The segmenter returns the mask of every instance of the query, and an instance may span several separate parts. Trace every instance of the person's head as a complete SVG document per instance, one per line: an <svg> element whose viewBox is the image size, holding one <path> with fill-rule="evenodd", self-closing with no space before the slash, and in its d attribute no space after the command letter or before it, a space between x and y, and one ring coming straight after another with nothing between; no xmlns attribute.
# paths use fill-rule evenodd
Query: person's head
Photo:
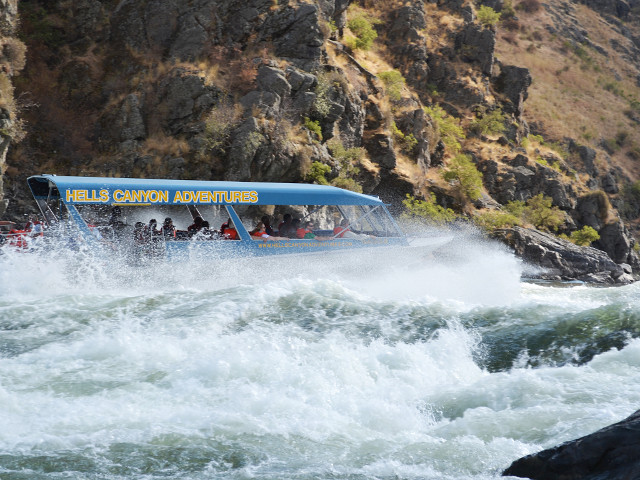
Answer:
<svg viewBox="0 0 640 480"><path fill-rule="evenodd" d="M171 218L170 217L166 217L164 221L164 225L169 226L173 224L171 223L173 223Z"/></svg>
<svg viewBox="0 0 640 480"><path fill-rule="evenodd" d="M292 218L291 214L287 213L283 216L283 220L286 224L287 223L291 222Z"/></svg>
<svg viewBox="0 0 640 480"><path fill-rule="evenodd" d="M256 230L258 230L259 231L264 229L265 228L265 224L262 222L258 222L258 224L256 226Z"/></svg>
<svg viewBox="0 0 640 480"><path fill-rule="evenodd" d="M138 230L143 228L144 227L144 223L139 221L135 223L135 229L139 229Z"/></svg>
<svg viewBox="0 0 640 480"><path fill-rule="evenodd" d="M343 218L340 223L340 226L344 227L348 226L349 223L347 219L345 218Z"/></svg>
<svg viewBox="0 0 640 480"><path fill-rule="evenodd" d="M313 229L314 227L314 222L310 220L305 223L305 227L308 229Z"/></svg>
<svg viewBox="0 0 640 480"><path fill-rule="evenodd" d="M156 219L152 219L149 221L149 225L153 225L153 226L157 225L157 221Z"/></svg>
<svg viewBox="0 0 640 480"><path fill-rule="evenodd" d="M265 224L263 225L265 226L269 226L270 224L270 217L267 215L263 215L261 219L261 223Z"/></svg>

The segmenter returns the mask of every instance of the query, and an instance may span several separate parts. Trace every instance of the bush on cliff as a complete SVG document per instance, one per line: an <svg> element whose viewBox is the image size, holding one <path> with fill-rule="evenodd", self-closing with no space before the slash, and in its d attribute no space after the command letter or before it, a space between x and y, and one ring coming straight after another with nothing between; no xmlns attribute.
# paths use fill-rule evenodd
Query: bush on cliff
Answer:
<svg viewBox="0 0 640 480"><path fill-rule="evenodd" d="M458 120L450 116L438 105L434 105L430 107L424 107L424 111L432 120L436 128L436 133L439 135L446 147L456 153L460 151L461 147L460 141L465 139L465 133Z"/></svg>
<svg viewBox="0 0 640 480"><path fill-rule="evenodd" d="M587 246L591 245L591 243L601 238L597 231L593 228L589 226L585 226L579 230L573 231L569 237L562 235L559 237L564 238L577 245L582 246Z"/></svg>
<svg viewBox="0 0 640 480"><path fill-rule="evenodd" d="M492 231L501 228L507 228L521 225L522 221L519 217L508 212L496 210L488 210L490 211L479 212L474 215L473 220L475 224L485 230Z"/></svg>
<svg viewBox="0 0 640 480"><path fill-rule="evenodd" d="M428 198L424 200L419 200L406 193L406 199L402 201L405 210L400 217L407 220L416 220L430 224L443 225L453 221L459 216L451 209L442 207L436 203L435 195L430 194Z"/></svg>
<svg viewBox="0 0 640 480"><path fill-rule="evenodd" d="M318 161L314 161L311 166L310 171L306 174L305 180L310 183L315 183L321 185L330 185L325 176L331 172L331 167Z"/></svg>
<svg viewBox="0 0 640 480"><path fill-rule="evenodd" d="M374 24L379 23L379 21L369 15L361 9L352 6L348 11L348 15L353 17L347 21L347 26L355 36L355 38L352 42L347 40L347 44L353 49L369 50L372 46L374 41L378 35L374 28Z"/></svg>
<svg viewBox="0 0 640 480"><path fill-rule="evenodd" d="M395 122L391 122L391 131L394 137L395 143L408 155L412 155L415 148L418 142L413 133L406 134L400 130L397 126Z"/></svg>
<svg viewBox="0 0 640 480"><path fill-rule="evenodd" d="M402 90L406 84L406 80L399 71L395 70L380 72L378 75L385 87L385 91L391 100L396 102L401 100L402 96Z"/></svg>
<svg viewBox="0 0 640 480"><path fill-rule="evenodd" d="M462 192L467 198L473 201L479 199L482 193L483 184L482 181L482 175L477 169L475 165L467 155L459 154L452 159L443 174L444 179L448 181L458 181Z"/></svg>
<svg viewBox="0 0 640 480"><path fill-rule="evenodd" d="M484 27L493 27L499 22L501 14L490 7L485 5L483 5L478 8L477 15L478 20Z"/></svg>
<svg viewBox="0 0 640 480"><path fill-rule="evenodd" d="M564 223L565 219L564 213L557 207L552 207L552 198L545 196L541 193L529 199L523 212L525 220L539 229L549 231L556 231Z"/></svg>
<svg viewBox="0 0 640 480"><path fill-rule="evenodd" d="M490 135L497 135L503 133L505 130L505 117L500 107L488 112L485 109L479 112L478 117L470 123L470 130L477 134Z"/></svg>

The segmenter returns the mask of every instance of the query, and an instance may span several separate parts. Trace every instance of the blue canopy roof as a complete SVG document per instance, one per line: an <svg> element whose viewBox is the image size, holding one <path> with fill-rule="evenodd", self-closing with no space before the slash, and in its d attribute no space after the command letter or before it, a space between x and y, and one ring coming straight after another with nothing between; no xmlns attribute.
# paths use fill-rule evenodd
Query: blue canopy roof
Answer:
<svg viewBox="0 0 640 480"><path fill-rule="evenodd" d="M331 186L308 184L182 180L63 176L48 175L31 176L28 181L35 198L46 198L50 193L48 187L52 184L56 186L63 201L70 204L141 205L147 204L184 205L195 204L313 205L383 205L382 201L377 197L361 194Z"/></svg>

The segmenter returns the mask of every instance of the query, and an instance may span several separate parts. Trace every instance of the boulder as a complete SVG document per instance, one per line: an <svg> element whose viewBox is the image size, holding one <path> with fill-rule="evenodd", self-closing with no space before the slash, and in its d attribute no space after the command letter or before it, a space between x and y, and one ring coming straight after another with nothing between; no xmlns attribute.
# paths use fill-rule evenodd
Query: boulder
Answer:
<svg viewBox="0 0 640 480"><path fill-rule="evenodd" d="M267 18L260 28L260 39L267 41L272 41L274 46L276 55L289 60L296 66L306 71L311 71L318 68L324 51L324 38L319 26L318 8L311 4L302 4L294 8L290 6L279 10Z"/></svg>
<svg viewBox="0 0 640 480"><path fill-rule="evenodd" d="M285 72L283 70L265 65L261 65L258 69L257 73L256 82L259 91L260 90L277 94L280 98L284 98L290 95L292 88L291 84L287 81Z"/></svg>
<svg viewBox="0 0 640 480"><path fill-rule="evenodd" d="M579 280L591 283L606 284L625 284L633 282L633 278L629 275L604 252L595 248L579 246L550 234L533 229L518 227L503 229L497 229L492 233L492 237L501 241L511 247L517 255L530 264L542 268L543 272L536 274L536 278L547 279Z"/></svg>
<svg viewBox="0 0 640 480"><path fill-rule="evenodd" d="M622 421L575 440L563 444L516 460L503 472L503 476L527 478L534 480L594 480L617 479L640 479L640 434L640 409Z"/></svg>
<svg viewBox="0 0 640 480"><path fill-rule="evenodd" d="M494 86L497 92L501 93L507 101L503 108L503 112L515 115L518 120L521 117L523 112L523 104L528 96L527 88L531 85L532 79L530 72L527 68L514 66L500 65L500 74L494 79Z"/></svg>
<svg viewBox="0 0 640 480"><path fill-rule="evenodd" d="M393 146L393 139L385 133L377 133L364 141L364 146L368 153L372 161L378 164L382 167L389 170L394 169L396 165L396 155Z"/></svg>
<svg viewBox="0 0 640 480"><path fill-rule="evenodd" d="M459 53L462 59L469 62L479 62L482 73L490 76L492 72L494 58L495 42L496 44L495 32L491 29L486 28L479 24L471 23L465 26L455 39L455 48Z"/></svg>

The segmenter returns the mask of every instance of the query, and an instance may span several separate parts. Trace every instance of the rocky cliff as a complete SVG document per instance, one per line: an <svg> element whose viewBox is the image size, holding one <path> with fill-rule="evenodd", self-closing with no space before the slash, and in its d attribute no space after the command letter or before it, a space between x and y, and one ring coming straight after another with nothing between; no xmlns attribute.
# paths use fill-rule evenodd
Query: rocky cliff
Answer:
<svg viewBox="0 0 640 480"><path fill-rule="evenodd" d="M16 219L32 208L24 178L35 173L331 183L335 185L376 194L399 207L407 194L429 200L433 194L439 204L473 220L542 194L563 216L553 231L567 235L588 225L600 234L593 246L607 253L614 262L640 269L633 236L640 213L640 136L637 126L640 121L640 33L638 0L592 1L576 4L562 1L456 0L388 2L337 0L146 0L24 0L0 2L4 40L18 35L27 45L27 65L20 75L5 41L2 79L15 83L11 106L2 110L3 158L10 138L14 139L3 167L5 216ZM466 177L480 178L479 189L470 191Z"/></svg>

